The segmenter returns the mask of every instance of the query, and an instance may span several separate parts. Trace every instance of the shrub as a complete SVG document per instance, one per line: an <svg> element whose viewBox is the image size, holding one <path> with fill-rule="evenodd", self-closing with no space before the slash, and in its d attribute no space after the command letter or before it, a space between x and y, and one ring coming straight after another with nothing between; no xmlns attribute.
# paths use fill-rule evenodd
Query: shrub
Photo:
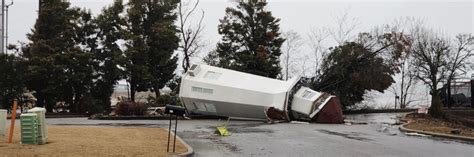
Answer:
<svg viewBox="0 0 474 157"><path fill-rule="evenodd" d="M168 95L161 95L161 96L157 98L153 97L149 97L148 100L148 102L149 106L158 107L163 107L167 105L168 104L177 104L173 102L176 102L177 97Z"/></svg>
<svg viewBox="0 0 474 157"><path fill-rule="evenodd" d="M145 115L146 111L148 107L148 105L144 103L137 103L128 101L126 102L121 102L117 103L117 107L116 108L115 113L119 115Z"/></svg>

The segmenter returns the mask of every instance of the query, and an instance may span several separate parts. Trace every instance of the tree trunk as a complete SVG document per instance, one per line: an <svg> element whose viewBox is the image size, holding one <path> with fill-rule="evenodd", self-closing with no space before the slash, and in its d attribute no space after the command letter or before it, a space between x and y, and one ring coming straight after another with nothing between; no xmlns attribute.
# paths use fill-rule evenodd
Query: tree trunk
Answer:
<svg viewBox="0 0 474 157"><path fill-rule="evenodd" d="M431 107L429 109L429 114L433 117L441 117L442 115L442 111L441 109L442 103L440 99L439 92L438 94L437 90L434 90L432 93Z"/></svg>
<svg viewBox="0 0 474 157"><path fill-rule="evenodd" d="M156 98L159 98L161 94L160 93L159 88L156 86L152 87L154 88L154 90Z"/></svg>
<svg viewBox="0 0 474 157"><path fill-rule="evenodd" d="M136 85L132 83L130 83L130 100L131 102L135 102L135 89L136 91L135 87Z"/></svg>
<svg viewBox="0 0 474 157"><path fill-rule="evenodd" d="M446 101L444 101L448 104L446 104L448 108L451 108L451 104L452 106L451 101L451 79L448 79L447 82L447 86L446 91L447 89L446 93L447 93L446 97Z"/></svg>
<svg viewBox="0 0 474 157"><path fill-rule="evenodd" d="M400 92L400 98L399 96L400 102L400 109L403 109L406 104L404 104L405 102L404 103L404 98L405 92L404 94L405 86L405 68L404 70L405 66L403 65L405 65L403 61L402 66L402 74L401 74L402 76L400 88L401 89Z"/></svg>
<svg viewBox="0 0 474 157"><path fill-rule="evenodd" d="M474 97L474 79L471 79L471 108L474 108L474 99L473 101Z"/></svg>
<svg viewBox="0 0 474 157"><path fill-rule="evenodd" d="M37 92L35 95L36 99L37 99L36 103L36 107L43 107L45 106L45 102L43 101L45 101L44 94L40 92Z"/></svg>
<svg viewBox="0 0 474 157"><path fill-rule="evenodd" d="M53 100L47 98L45 99L46 101L45 107L47 111L48 112L53 112L54 105L55 105ZM45 96L48 97L50 96Z"/></svg>
<svg viewBox="0 0 474 157"><path fill-rule="evenodd" d="M190 60L189 56L187 52L187 49L186 51L185 58L184 59L185 63L184 66L185 64L184 71L185 72L187 72L190 66Z"/></svg>

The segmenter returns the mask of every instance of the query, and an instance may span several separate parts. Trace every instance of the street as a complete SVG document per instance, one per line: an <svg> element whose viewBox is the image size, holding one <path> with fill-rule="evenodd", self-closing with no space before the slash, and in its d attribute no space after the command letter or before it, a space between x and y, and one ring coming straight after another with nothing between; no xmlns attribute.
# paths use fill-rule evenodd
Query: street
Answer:
<svg viewBox="0 0 474 157"><path fill-rule="evenodd" d="M474 154L474 147L473 143L430 137L407 136L398 130L398 125L394 125L399 114L373 114L349 115L345 118L350 121L363 122L368 124L361 124L353 123L352 125L342 124L303 124L291 123L269 124L263 122L253 121L244 121L230 120L229 129L233 134L227 137L222 137L214 134L215 127L224 124L227 120L183 120L178 122L178 136L182 137L186 142L194 148L195 156L299 156L355 156L359 157L374 156L425 156L430 157L441 156L472 157ZM168 128L168 120L118 120L114 121L104 120L88 120L84 118L61 118L59 119L47 119L48 124L59 125L77 125L123 127L153 127Z"/></svg>

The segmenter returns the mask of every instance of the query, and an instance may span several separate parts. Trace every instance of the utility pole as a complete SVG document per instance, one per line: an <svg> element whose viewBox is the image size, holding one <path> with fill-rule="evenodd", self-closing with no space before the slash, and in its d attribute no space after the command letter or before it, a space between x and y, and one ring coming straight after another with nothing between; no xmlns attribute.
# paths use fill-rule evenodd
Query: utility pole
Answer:
<svg viewBox="0 0 474 157"><path fill-rule="evenodd" d="M5 6L5 14L6 12L5 17L6 20L5 25L5 43L4 47L5 45L5 51L3 52L7 53L8 49L7 50L8 42L8 26L9 22L8 21L9 17L8 19L9 13L8 15L9 10L8 12L9 7L13 5L13 0L12 0L10 4L6 5Z"/></svg>
<svg viewBox="0 0 474 157"><path fill-rule="evenodd" d="M4 27L5 23L5 17L4 15L5 11L4 13L5 5L5 0L2 0L1 5L0 18L1 18L0 22L1 20L0 29L1 29L0 32L0 53L5 53L5 47L4 43L5 44L4 40L5 30L4 31L5 25Z"/></svg>

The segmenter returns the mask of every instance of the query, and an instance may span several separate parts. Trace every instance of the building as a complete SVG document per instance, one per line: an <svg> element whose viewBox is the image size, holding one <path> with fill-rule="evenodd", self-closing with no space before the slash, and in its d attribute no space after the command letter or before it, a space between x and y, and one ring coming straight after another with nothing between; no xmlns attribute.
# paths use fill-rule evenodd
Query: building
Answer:
<svg viewBox="0 0 474 157"><path fill-rule="evenodd" d="M299 77L293 78L287 81L278 80L222 68L205 65L200 65L194 64L182 78L179 95L189 115L190 114L224 116L257 119L273 119L275 113L283 116L278 120L305 120L310 121L316 119L319 112L328 104L338 106L339 110L331 114L336 115L338 123L342 117L342 113L340 105L335 97L325 93L316 92L305 86Z"/></svg>

